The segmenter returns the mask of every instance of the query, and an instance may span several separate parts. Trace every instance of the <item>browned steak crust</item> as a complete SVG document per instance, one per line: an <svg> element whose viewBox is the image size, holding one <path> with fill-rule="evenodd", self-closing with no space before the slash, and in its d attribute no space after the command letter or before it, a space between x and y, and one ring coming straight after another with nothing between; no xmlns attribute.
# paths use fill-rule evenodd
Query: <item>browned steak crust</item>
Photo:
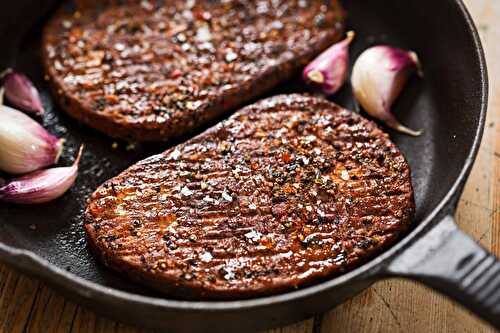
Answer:
<svg viewBox="0 0 500 333"><path fill-rule="evenodd" d="M270 98L244 108L224 122L185 143L138 163L103 185L93 194L86 211L85 227L91 246L108 267L122 272L139 282L178 297L232 299L276 293L312 283L339 274L359 265L393 243L410 225L414 204L409 166L399 150L375 124L326 100L299 95L289 95Z"/></svg>
<svg viewBox="0 0 500 333"><path fill-rule="evenodd" d="M289 78L315 55L339 39L342 35L344 14L337 0L210 0L90 1L74 0L56 14L44 30L43 53L46 72L60 104L69 114L90 126L118 138L141 141L157 141L182 136L204 123L257 96Z"/></svg>

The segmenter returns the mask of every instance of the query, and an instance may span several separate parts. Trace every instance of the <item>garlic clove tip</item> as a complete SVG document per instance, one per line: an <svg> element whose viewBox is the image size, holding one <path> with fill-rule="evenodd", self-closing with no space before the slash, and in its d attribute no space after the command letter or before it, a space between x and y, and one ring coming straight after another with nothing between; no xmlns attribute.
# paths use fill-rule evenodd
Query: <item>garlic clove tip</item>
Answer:
<svg viewBox="0 0 500 333"><path fill-rule="evenodd" d="M64 147L66 140L63 138L59 138L55 145L56 153L54 160L54 164L58 163L59 160L64 149Z"/></svg>
<svg viewBox="0 0 500 333"><path fill-rule="evenodd" d="M412 59L416 67L416 72L418 77L423 78L424 76L424 74L420 60L416 52L412 51L409 51L408 54L410 58L411 59Z"/></svg>
<svg viewBox="0 0 500 333"><path fill-rule="evenodd" d="M13 72L13 69L9 67L10 68L7 68L1 72L0 73L0 80L3 80L4 77L9 74Z"/></svg>
<svg viewBox="0 0 500 333"><path fill-rule="evenodd" d="M423 130L414 130L405 126L402 124L396 121L395 123L393 122L388 122L387 125L391 128L401 133L406 134L411 136L416 137L420 136L423 132Z"/></svg>
<svg viewBox="0 0 500 333"><path fill-rule="evenodd" d="M346 33L346 37L345 42L346 40L347 44L350 44L353 40L355 38L356 34L353 30L351 30Z"/></svg>
<svg viewBox="0 0 500 333"><path fill-rule="evenodd" d="M79 151L75 160L73 164L74 165L79 165L81 157L82 157L85 146L86 145L82 144L79 149Z"/></svg>
<svg viewBox="0 0 500 333"><path fill-rule="evenodd" d="M309 80L318 84L323 84L325 80L325 78L323 74L319 71L318 70L314 70L307 73L307 77Z"/></svg>

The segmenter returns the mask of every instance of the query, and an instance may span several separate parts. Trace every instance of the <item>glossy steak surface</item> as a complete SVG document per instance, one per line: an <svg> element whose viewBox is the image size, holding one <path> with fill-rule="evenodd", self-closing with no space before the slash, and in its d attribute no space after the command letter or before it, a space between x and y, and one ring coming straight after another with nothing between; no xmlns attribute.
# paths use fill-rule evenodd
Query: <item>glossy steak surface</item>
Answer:
<svg viewBox="0 0 500 333"><path fill-rule="evenodd" d="M82 122L111 136L134 141L164 141L186 135L201 126L269 90L278 84L290 78L313 57L339 39L344 31L344 13L337 0L320 0L264 1L242 0L218 1L209 0L185 1L75 1L64 6L49 22L45 28L43 39L43 54L45 69L57 100L64 110Z"/></svg>
<svg viewBox="0 0 500 333"><path fill-rule="evenodd" d="M326 100L302 95L281 95L263 100L240 110L228 119L187 142L138 163L100 187L92 196L85 215L87 235L91 246L105 264L148 286L178 297L189 298L243 298L280 292L316 282L356 267L394 242L409 226L414 210L413 192L408 164L398 149L375 124Z"/></svg>

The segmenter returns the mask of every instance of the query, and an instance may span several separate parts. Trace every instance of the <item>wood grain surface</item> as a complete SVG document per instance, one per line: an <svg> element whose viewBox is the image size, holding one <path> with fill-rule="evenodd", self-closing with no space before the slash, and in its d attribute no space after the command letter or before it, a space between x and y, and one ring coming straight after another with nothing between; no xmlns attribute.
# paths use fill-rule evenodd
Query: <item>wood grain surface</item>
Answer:
<svg viewBox="0 0 500 333"><path fill-rule="evenodd" d="M291 326L270 331L274 333L351 332L494 332L491 328L458 306L432 291L424 287L411 282L395 279L380 282L353 299L322 316ZM479 155L460 201L456 217L458 225L498 256L500 255L500 61L500 0L467 0L466 3L479 29L485 47L490 77L490 102L486 128ZM0 332L127 332L134 333L143 331L101 317L90 311L68 301L47 287L42 283L20 274L7 267L0 265Z"/></svg>

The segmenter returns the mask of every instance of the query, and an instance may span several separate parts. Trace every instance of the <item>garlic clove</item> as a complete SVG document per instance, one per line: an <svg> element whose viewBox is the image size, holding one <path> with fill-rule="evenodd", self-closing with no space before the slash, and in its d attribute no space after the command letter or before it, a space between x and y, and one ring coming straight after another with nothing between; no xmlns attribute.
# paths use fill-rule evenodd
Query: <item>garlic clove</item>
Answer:
<svg viewBox="0 0 500 333"><path fill-rule="evenodd" d="M60 139L50 134L40 125L28 116L19 111L3 105L0 108L0 170L13 174L22 174L31 172L56 163L62 151L64 143L64 139Z"/></svg>
<svg viewBox="0 0 500 333"><path fill-rule="evenodd" d="M400 132L413 136L418 136L423 132L413 130L401 124L390 111L391 107L401 92L410 77L415 73L422 74L419 60L415 52L404 50L383 45L368 48L360 55L354 64L351 79L354 97L369 115L384 122L390 127Z"/></svg>
<svg viewBox="0 0 500 333"><path fill-rule="evenodd" d="M29 113L33 113L37 115L43 115L44 110L40 96L38 91L29 78L21 73L11 71L7 71L3 78L5 92L5 96L7 99L13 106Z"/></svg>
<svg viewBox="0 0 500 333"><path fill-rule="evenodd" d="M68 167L60 167L37 171L27 175L11 181L2 187L0 187L0 201L21 204L37 204L49 202L60 197L69 190L76 180L78 173L78 167L83 150L83 146L81 146L78 154L72 166Z"/></svg>
<svg viewBox="0 0 500 333"><path fill-rule="evenodd" d="M304 81L327 95L331 95L338 91L343 85L347 79L349 66L349 46L355 36L354 31L348 31L346 37L343 41L336 43L321 54L306 67L303 72L303 77Z"/></svg>

